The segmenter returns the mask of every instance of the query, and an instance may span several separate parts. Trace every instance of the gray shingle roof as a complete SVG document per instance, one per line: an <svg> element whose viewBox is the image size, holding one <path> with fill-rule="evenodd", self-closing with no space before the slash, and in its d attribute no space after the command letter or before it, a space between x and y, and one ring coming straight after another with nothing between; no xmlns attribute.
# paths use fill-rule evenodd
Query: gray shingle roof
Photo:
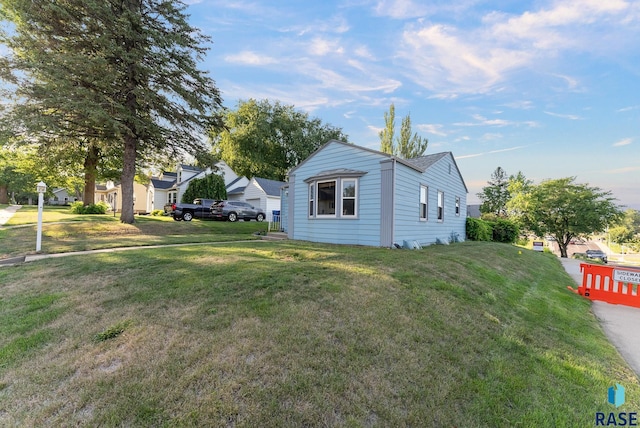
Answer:
<svg viewBox="0 0 640 428"><path fill-rule="evenodd" d="M444 157L450 154L450 152L443 152L434 154L431 155L427 155L409 159L405 160L410 163L423 170L426 170L432 165Z"/></svg>
<svg viewBox="0 0 640 428"><path fill-rule="evenodd" d="M254 177L259 186L263 189L268 196L280 196L280 190L282 186L286 184L285 182L268 179L256 177Z"/></svg>
<svg viewBox="0 0 640 428"><path fill-rule="evenodd" d="M161 189L169 189L175 185L175 182L172 182L153 178L152 177L151 181L154 187L154 188Z"/></svg>
<svg viewBox="0 0 640 428"><path fill-rule="evenodd" d="M240 194L244 193L245 187L243 186L241 187L233 188L235 189L231 190L227 191L227 195L236 194Z"/></svg>

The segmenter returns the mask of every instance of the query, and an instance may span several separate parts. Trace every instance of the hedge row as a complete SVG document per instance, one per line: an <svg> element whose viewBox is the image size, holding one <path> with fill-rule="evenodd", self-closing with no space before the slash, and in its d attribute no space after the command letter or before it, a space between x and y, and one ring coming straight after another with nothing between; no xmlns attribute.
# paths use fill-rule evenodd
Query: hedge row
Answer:
<svg viewBox="0 0 640 428"><path fill-rule="evenodd" d="M519 228L517 224L511 221L504 219L498 219L490 221L468 217L466 221L466 234L468 240L479 241L490 241L506 243L514 243L518 239L519 233Z"/></svg>

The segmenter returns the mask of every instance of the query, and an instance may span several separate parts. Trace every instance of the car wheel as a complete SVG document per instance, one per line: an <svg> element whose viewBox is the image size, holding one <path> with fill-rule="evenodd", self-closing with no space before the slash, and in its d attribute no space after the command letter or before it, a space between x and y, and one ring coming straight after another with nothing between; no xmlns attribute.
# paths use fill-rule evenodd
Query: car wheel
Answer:
<svg viewBox="0 0 640 428"><path fill-rule="evenodd" d="M191 221L193 218L193 214L190 212L185 212L182 217L184 221Z"/></svg>
<svg viewBox="0 0 640 428"><path fill-rule="evenodd" d="M233 222L237 221L237 214L233 212L232 212L228 214L228 221Z"/></svg>
<svg viewBox="0 0 640 428"><path fill-rule="evenodd" d="M264 215L262 213L258 213L256 217L256 221L261 222L264 220Z"/></svg>

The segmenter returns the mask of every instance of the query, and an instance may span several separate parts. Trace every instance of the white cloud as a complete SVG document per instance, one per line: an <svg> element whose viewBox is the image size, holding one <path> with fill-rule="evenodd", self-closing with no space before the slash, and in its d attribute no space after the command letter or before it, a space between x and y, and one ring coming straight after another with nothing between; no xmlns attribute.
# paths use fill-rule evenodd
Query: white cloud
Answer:
<svg viewBox="0 0 640 428"><path fill-rule="evenodd" d="M250 51L244 51L234 55L229 55L224 58L224 60L230 63L246 65L257 66L267 65L277 63L277 59L267 56L258 54L254 52Z"/></svg>
<svg viewBox="0 0 640 428"><path fill-rule="evenodd" d="M501 149L485 152L470 154L468 155L456 156L456 159L461 159L478 157L486 155L500 153L512 151L521 149L527 147L525 146L513 146L515 147L504 148L506 149Z"/></svg>
<svg viewBox="0 0 640 428"><path fill-rule="evenodd" d="M427 9L423 2L415 2L412 0L379 0L374 9L376 14L380 16L386 16L397 19L405 19L419 17L423 16L427 13Z"/></svg>
<svg viewBox="0 0 640 428"><path fill-rule="evenodd" d="M527 100L522 100L520 101L516 101L505 104L504 105L511 108L516 109L528 110L533 108L534 106L532 102Z"/></svg>
<svg viewBox="0 0 640 428"><path fill-rule="evenodd" d="M503 127L508 126L518 126L537 127L538 123L534 121L525 121L519 122L502 119L489 119L479 114L475 114L471 116L476 122L457 122L453 124L456 126L466 127L483 126Z"/></svg>
<svg viewBox="0 0 640 428"><path fill-rule="evenodd" d="M448 135L447 133L442 130L443 129L443 125L437 124L419 124L415 127L423 132L427 133L444 137Z"/></svg>
<svg viewBox="0 0 640 428"><path fill-rule="evenodd" d="M337 54L342 55L345 51L338 40L332 40L320 37L316 37L309 43L308 48L308 52L314 55L321 56L332 54Z"/></svg>
<svg viewBox="0 0 640 428"><path fill-rule="evenodd" d="M625 138L613 144L613 147L620 147L632 144L633 141L632 138Z"/></svg>
<svg viewBox="0 0 640 428"><path fill-rule="evenodd" d="M610 170L606 171L606 173L611 174L624 174L637 171L640 171L640 166L630 166L628 167L624 167Z"/></svg>
<svg viewBox="0 0 640 428"><path fill-rule="evenodd" d="M583 118L577 115L569 114L563 114L555 113L547 111L544 111L545 114L555 117L572 120L582 120Z"/></svg>
<svg viewBox="0 0 640 428"><path fill-rule="evenodd" d="M487 13L482 20L482 25L465 28L427 22L414 24L406 28L403 34L400 56L408 65L407 75L417 83L439 94L472 93L484 93L498 90L497 85L507 80L510 74L519 70L539 70L546 73L545 65L548 60L556 58L565 52L574 53L578 51L596 53L608 53L624 42L628 42L630 28L637 34L638 28L631 22L623 29L625 16L631 9L631 5L623 0L558 0L546 8L515 15L498 12ZM578 80L570 76L555 74L566 82L568 89L573 90L578 87Z"/></svg>

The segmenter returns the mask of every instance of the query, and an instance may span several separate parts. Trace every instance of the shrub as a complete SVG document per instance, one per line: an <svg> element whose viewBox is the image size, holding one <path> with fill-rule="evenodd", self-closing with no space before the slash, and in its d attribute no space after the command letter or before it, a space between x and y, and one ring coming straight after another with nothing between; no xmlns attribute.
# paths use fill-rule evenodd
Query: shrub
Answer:
<svg viewBox="0 0 640 428"><path fill-rule="evenodd" d="M96 204L90 204L85 206L82 201L76 201L71 204L71 212L75 214L104 214L108 211L109 207L105 202L101 201Z"/></svg>
<svg viewBox="0 0 640 428"><path fill-rule="evenodd" d="M495 219L497 220L489 222L489 223L492 228L492 240L496 242L507 243L515 243L519 236L519 228L517 224L509 220L505 219Z"/></svg>
<svg viewBox="0 0 640 428"><path fill-rule="evenodd" d="M466 231L467 239L475 241L491 241L492 239L493 232L490 224L484 220L468 217L466 220Z"/></svg>

